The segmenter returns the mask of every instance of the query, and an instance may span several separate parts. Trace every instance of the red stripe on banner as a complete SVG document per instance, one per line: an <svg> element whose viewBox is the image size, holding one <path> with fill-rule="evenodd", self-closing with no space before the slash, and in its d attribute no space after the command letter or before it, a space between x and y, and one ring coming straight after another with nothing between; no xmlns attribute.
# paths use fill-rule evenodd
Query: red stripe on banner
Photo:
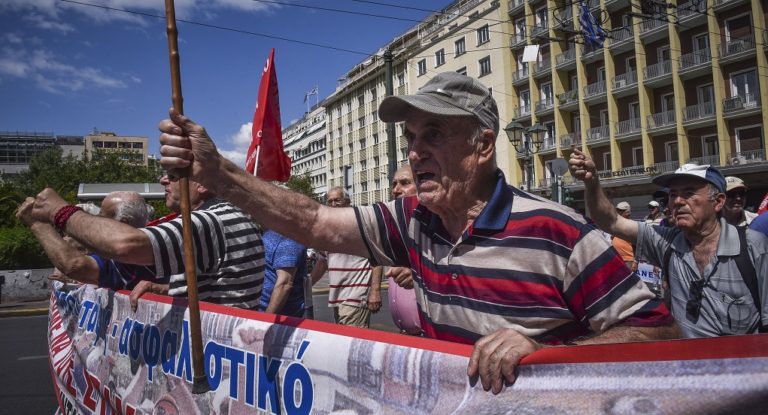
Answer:
<svg viewBox="0 0 768 415"><path fill-rule="evenodd" d="M570 346L557 346L544 348L524 358L521 364L594 363L617 362L633 362L735 358L768 357L768 334L757 334L753 335L731 336L703 339L691 339L613 344ZM471 356L473 346L431 339L341 325L319 321L258 312L203 302L200 302L200 310L250 319L275 324L279 324L327 333L359 338L361 339L467 357ZM182 306L187 304L186 299L163 296L147 293L141 299ZM120 294L129 295L130 291L122 290Z"/></svg>
<svg viewBox="0 0 768 415"><path fill-rule="evenodd" d="M65 413L65 408L63 407L63 403L61 399L61 393L58 386L57 379L53 365L53 358L51 355L51 349L49 343L48 352L48 356L49 368L53 387L56 398L58 402L59 408L61 413ZM53 292L51 292L49 299L49 319L48 336L50 340L50 332L51 328L50 325L52 320L53 314L58 313L58 310Z"/></svg>

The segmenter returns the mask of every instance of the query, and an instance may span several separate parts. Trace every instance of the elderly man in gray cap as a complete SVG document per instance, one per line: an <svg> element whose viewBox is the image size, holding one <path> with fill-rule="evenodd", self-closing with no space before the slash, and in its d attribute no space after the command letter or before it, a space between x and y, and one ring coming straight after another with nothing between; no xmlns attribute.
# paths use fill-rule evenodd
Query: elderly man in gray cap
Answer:
<svg viewBox="0 0 768 415"><path fill-rule="evenodd" d="M726 186L726 199L723 210L723 216L729 224L742 227L748 227L750 224L758 215L755 213L750 212L745 209L746 201L746 193L748 188L741 178L734 176L725 176Z"/></svg>
<svg viewBox="0 0 768 415"><path fill-rule="evenodd" d="M601 188L593 160L575 148L569 162L572 175L584 181L586 205L596 223L602 230L636 244L636 257L661 268L668 281L672 312L685 337L706 337L763 332L768 321L768 238L758 232L736 227L727 223L721 215L725 202L726 181L719 169L706 165L685 164L673 173L664 174L653 179L653 183L669 188L669 206L677 227L665 227L629 220L618 215Z"/></svg>
<svg viewBox="0 0 768 415"><path fill-rule="evenodd" d="M282 234L314 248L366 257L379 265L411 267L422 326L427 336L475 345L468 367L468 377L480 380L484 389L497 393L516 379L515 369L520 359L547 344L614 342L662 338L677 335L668 311L627 267L595 228L572 210L509 186L495 159L499 119L496 104L488 88L472 78L455 73L441 73L413 95L386 97L377 112L384 122L404 122L404 133L418 194L371 206L330 208L257 179L223 158L202 127L174 111L160 125L164 168L174 170L190 167L193 178L214 187L223 197L251 213L253 218Z"/></svg>

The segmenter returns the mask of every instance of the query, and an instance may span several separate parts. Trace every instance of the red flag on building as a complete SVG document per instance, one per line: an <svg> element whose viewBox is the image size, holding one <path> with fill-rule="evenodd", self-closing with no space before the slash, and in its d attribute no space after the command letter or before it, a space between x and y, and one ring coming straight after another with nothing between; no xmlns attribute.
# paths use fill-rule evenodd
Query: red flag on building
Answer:
<svg viewBox="0 0 768 415"><path fill-rule="evenodd" d="M257 105L253 120L252 135L252 142L248 150L245 167L248 172L264 180L271 181L275 180L285 182L290 178L291 161L284 151L283 146L277 77L274 62L274 49L272 49L269 57L264 67L259 89Z"/></svg>

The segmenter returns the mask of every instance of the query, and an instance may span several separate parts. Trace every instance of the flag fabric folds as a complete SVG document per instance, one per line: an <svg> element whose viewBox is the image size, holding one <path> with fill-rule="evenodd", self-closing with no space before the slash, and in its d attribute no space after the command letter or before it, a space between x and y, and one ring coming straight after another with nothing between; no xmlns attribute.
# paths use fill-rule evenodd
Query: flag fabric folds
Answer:
<svg viewBox="0 0 768 415"><path fill-rule="evenodd" d="M603 43L606 37L606 33L597 21L593 14L590 11L588 0L580 0L580 22L581 30L585 43L595 48L599 48L603 46Z"/></svg>
<svg viewBox="0 0 768 415"><path fill-rule="evenodd" d="M284 151L282 138L278 86L274 58L274 49L272 49L263 70L256 109L254 114L252 130L252 141L248 151L245 166L246 171L266 181L280 181L285 182L290 178L291 161Z"/></svg>

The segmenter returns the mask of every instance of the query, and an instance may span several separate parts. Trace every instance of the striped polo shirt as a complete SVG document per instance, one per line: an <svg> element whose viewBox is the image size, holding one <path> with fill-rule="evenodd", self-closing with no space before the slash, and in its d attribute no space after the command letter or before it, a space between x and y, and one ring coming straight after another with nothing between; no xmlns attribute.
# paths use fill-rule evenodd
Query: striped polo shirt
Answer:
<svg viewBox="0 0 768 415"><path fill-rule="evenodd" d="M384 265L409 266L412 270L422 326L428 336L450 341L471 343L502 328L511 328L542 343L559 344L590 333L600 333L618 323L637 326L656 326L672 322L668 310L625 265L621 258L595 227L571 209L507 185L503 173L497 171L495 190L483 211L457 241L452 241L438 216L419 204L416 197L401 198L391 202L355 208L359 225L374 262Z"/></svg>
<svg viewBox="0 0 768 415"><path fill-rule="evenodd" d="M328 301L329 307L336 307L340 304L357 307L362 307L367 305L367 301L372 271L372 267L369 260L366 258L350 255L337 253L325 253L328 266L327 269L329 276L329 297Z"/></svg>
<svg viewBox="0 0 768 415"><path fill-rule="evenodd" d="M258 309L264 276L264 250L260 232L249 216L235 206L217 199L211 199L191 213L199 298L203 301L230 306L249 309ZM180 217L165 223L140 229L150 238L153 249L157 277L170 276L169 296L186 296L187 287L184 272L182 221Z"/></svg>

